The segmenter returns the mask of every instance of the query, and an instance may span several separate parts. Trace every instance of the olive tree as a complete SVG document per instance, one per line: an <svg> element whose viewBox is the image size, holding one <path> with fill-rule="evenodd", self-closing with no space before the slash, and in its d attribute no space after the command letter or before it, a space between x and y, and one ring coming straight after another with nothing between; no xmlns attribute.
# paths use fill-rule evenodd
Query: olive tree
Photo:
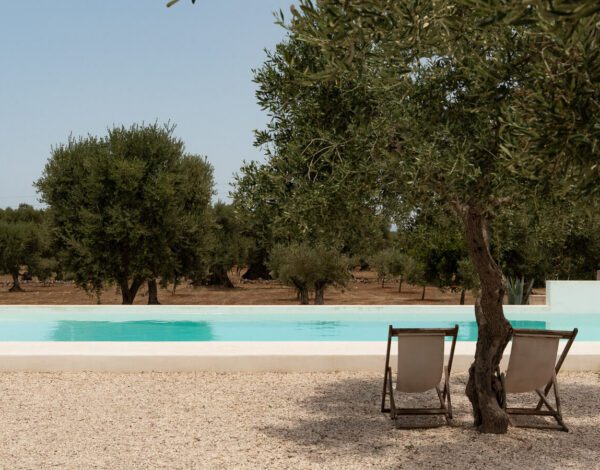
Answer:
<svg viewBox="0 0 600 470"><path fill-rule="evenodd" d="M341 84L331 80L316 83L302 80L302 75L307 68L316 73L325 68L317 49L291 37L268 53L265 63L255 71L258 104L271 116L264 130L256 131L256 145L264 151L267 160L262 164L252 162L245 164L236 179L233 195L234 203L247 227L246 233L255 240L256 247L251 253L249 273L262 272L256 265L262 263L266 254L277 244L306 243L311 246L326 245L349 256L367 255L380 248L390 226L380 204L381 189L377 180L377 169L364 147L369 140L367 135L361 135L360 145L357 143L360 121L365 119L362 111L369 106L371 99L368 89L357 90L354 83L350 81ZM356 89L352 95L342 90ZM350 153L356 158L343 158Z"/></svg>
<svg viewBox="0 0 600 470"><path fill-rule="evenodd" d="M247 239L242 234L242 226L238 215L233 205L217 202L212 207L212 216L214 221L210 253L210 265L207 283L208 285L232 288L233 284L228 275L228 271L235 266L239 266L243 261L245 257L247 249Z"/></svg>
<svg viewBox="0 0 600 470"><path fill-rule="evenodd" d="M324 292L329 285L346 285L349 278L348 259L335 250L322 245L312 246L305 243L294 243L289 245L276 245L271 252L269 264L273 277L296 289L300 303L304 305L309 304L309 292L315 292L315 304L320 305L324 304Z"/></svg>
<svg viewBox="0 0 600 470"><path fill-rule="evenodd" d="M8 208L4 210L0 209L0 272L10 274L13 282L9 292L23 292L19 279L22 268L26 267L29 274L36 275L43 279L49 276L48 268L52 266L48 251L48 232L43 211L35 209L31 206L22 203L17 209Z"/></svg>
<svg viewBox="0 0 600 470"><path fill-rule="evenodd" d="M495 399L501 385L494 375L512 330L501 309L505 291L501 267L490 251L491 229L496 217L509 207L526 206L534 198L572 195L574 191L590 194L598 193L598 153L600 137L598 27L600 6L586 1L493 2L470 0L414 2L317 0L300 0L298 8L292 7L293 20L287 26L293 36L320 50L330 72L306 70L308 79L342 81L349 76L361 80L366 88L380 92L381 112L379 118L373 118L372 109L364 110L369 122L379 133L378 154L390 162L389 174L398 177L398 193L418 205L428 198L451 207L461 222L469 255L479 278L481 288L474 308L479 329L475 361L471 367L467 390L477 425L482 432L506 433L508 418Z"/></svg>
<svg viewBox="0 0 600 470"><path fill-rule="evenodd" d="M68 142L52 149L52 154L37 185L44 201L48 206L57 250L62 254L67 270L73 273L76 283L89 291L99 291L106 283L116 283L120 288L123 304L132 304L142 284L149 283L149 303L158 303L156 280L159 276L172 279L178 275L191 274L202 267L206 254L205 246L210 228L209 205L213 191L212 168L205 158L184 154L184 142L174 137L174 126L153 124L111 128L104 137L69 138Z"/></svg>
<svg viewBox="0 0 600 470"><path fill-rule="evenodd" d="M474 308L479 329L475 360L470 370L467 394L473 406L475 423L482 432L506 433L508 417L495 399L501 385L494 375L512 330L502 311L505 290L503 274L491 251L490 232L496 216L509 208L525 207L536 197L568 196L573 186L590 189L590 178L598 172L598 84L598 56L589 47L599 35L592 20L581 24L571 51L561 49L559 40L536 22L523 25L483 21L480 11L460 1L394 2L383 0L365 0L354 2L301 0L299 9L292 7L293 18L287 25L291 34L321 50L332 75L341 80L352 77L379 94L379 113L367 123L377 132L377 155L386 160L388 173L397 179L397 193L416 206L431 200L452 210L462 225L467 249L480 281L480 291ZM565 97L571 112L553 118L549 111ZM544 48L551 52L550 72L545 70ZM306 78L318 81L323 78L307 71ZM580 59L569 56L574 50ZM372 116L371 108L364 113Z"/></svg>

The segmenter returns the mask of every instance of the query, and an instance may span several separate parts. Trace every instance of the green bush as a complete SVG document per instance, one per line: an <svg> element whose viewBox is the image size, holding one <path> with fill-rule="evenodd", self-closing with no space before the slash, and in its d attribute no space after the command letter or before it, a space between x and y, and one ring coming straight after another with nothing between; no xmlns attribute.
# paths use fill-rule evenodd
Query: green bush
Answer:
<svg viewBox="0 0 600 470"><path fill-rule="evenodd" d="M289 245L277 245L272 249L268 265L273 277L296 289L301 304L309 304L309 292L313 291L315 295L315 304L324 304L324 290L331 285L345 285L350 277L348 259L337 251L323 245L311 246L305 243L294 243Z"/></svg>

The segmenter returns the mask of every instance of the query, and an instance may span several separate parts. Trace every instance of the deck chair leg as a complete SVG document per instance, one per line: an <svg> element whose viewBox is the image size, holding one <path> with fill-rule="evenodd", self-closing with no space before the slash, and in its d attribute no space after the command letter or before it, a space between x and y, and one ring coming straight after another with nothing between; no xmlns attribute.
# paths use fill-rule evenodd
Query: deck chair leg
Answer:
<svg viewBox="0 0 600 470"><path fill-rule="evenodd" d="M550 412L555 413L557 412L555 408L553 407L552 406L547 399L540 390L536 390L536 392L540 398L540 399L546 407ZM535 409L537 410L535 411L541 411L539 410Z"/></svg>
<svg viewBox="0 0 600 470"><path fill-rule="evenodd" d="M439 399L441 408L445 410L444 416L447 422L450 418L448 408L446 405L445 398L444 400L443 394L438 385L437 387L436 385L435 389ZM444 384L444 394L445 392L446 387Z"/></svg>
<svg viewBox="0 0 600 470"><path fill-rule="evenodd" d="M447 409L448 413L447 415L448 419L453 419L452 407L450 391L449 375L447 374L446 373L445 381L445 385L444 389L445 393L445 398L447 401Z"/></svg>
<svg viewBox="0 0 600 470"><path fill-rule="evenodd" d="M393 389L391 368L388 368L389 371L387 375L389 392L390 402L390 415L391 419L395 420L396 418L396 410Z"/></svg>
<svg viewBox="0 0 600 470"><path fill-rule="evenodd" d="M390 411L390 410L386 408L385 403L386 399L387 391L388 378L389 368L386 368L384 375L383 388L382 394L381 409L381 413L386 412Z"/></svg>
<svg viewBox="0 0 600 470"><path fill-rule="evenodd" d="M552 387L552 381L544 388L543 395L543 396L547 398L548 394ZM544 401L542 397L540 395L540 400L539 400L537 405L535 409L539 411L542 407L544 403Z"/></svg>
<svg viewBox="0 0 600 470"><path fill-rule="evenodd" d="M562 414L561 405L556 375L553 375L553 386L556 404L556 413L555 418L557 422L562 428L566 432L570 431L562 419Z"/></svg>
<svg viewBox="0 0 600 470"><path fill-rule="evenodd" d="M436 392L442 408L445 408L445 404L444 400L442 396L442 392L441 392L439 387L437 386L436 385L435 390Z"/></svg>
<svg viewBox="0 0 600 470"><path fill-rule="evenodd" d="M540 389L535 391L539 396L541 401L552 414L555 419L562 430L568 432L569 430L562 418L562 414L559 395L555 378L553 380L553 388L555 396L556 408L552 407L547 398ZM536 411L540 411L537 408L536 406Z"/></svg>

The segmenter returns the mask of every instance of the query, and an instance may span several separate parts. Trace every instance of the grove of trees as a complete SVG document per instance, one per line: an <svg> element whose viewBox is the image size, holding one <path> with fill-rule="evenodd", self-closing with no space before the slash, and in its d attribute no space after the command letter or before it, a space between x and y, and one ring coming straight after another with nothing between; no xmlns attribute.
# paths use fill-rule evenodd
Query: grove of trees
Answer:
<svg viewBox="0 0 600 470"><path fill-rule="evenodd" d="M234 267L246 266L245 279L275 278L295 288L300 304L324 303L327 286L347 284L356 266L376 268L382 286L389 280L421 286L424 298L427 286L460 291L464 303L466 289L476 291L475 313L479 336L467 387L476 425L482 432L505 433L509 419L496 400L501 386L495 374L512 330L502 311L509 278L512 298L524 301L531 287L551 278L592 279L600 265L600 19L599 7L586 1L490 2L482 0L442 0L421 2L301 0L289 19L281 15L279 21L289 34L254 72L258 104L270 117L264 129L255 132L255 145L264 151L265 162L246 162L234 179L231 204L214 203L212 167L206 158L187 154L172 125L136 125L109 129L106 135L72 138L55 148L37 185L46 211L25 206L0 212L0 270L11 275L15 292L24 269L42 278L67 273L79 286L94 294L116 283L124 304L132 304L141 286L148 284L148 303L159 303L157 283L176 285L183 280L232 288L228 273Z"/></svg>

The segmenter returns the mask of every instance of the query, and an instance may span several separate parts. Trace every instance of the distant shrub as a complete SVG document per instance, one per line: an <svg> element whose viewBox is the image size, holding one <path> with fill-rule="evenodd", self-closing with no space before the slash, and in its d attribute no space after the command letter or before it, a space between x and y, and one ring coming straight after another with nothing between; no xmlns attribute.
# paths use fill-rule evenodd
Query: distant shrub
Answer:
<svg viewBox="0 0 600 470"><path fill-rule="evenodd" d="M348 259L337 251L323 245L311 246L305 243L294 243L289 245L277 245L272 249L268 265L273 277L296 289L301 304L309 304L309 292L314 291L315 295L315 304L324 304L324 290L331 285L346 285L350 276Z"/></svg>

